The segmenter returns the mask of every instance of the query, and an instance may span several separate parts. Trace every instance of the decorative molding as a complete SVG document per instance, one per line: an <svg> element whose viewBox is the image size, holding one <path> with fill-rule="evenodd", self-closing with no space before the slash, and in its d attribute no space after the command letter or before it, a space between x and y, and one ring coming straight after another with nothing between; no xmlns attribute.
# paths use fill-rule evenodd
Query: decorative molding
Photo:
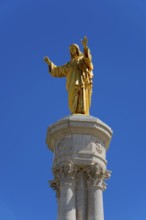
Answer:
<svg viewBox="0 0 146 220"><path fill-rule="evenodd" d="M93 164L95 165L88 166L84 168L84 173L86 174L87 180L88 188L95 187L100 189L104 191L106 189L106 185L108 185L103 181L107 179L111 176L111 172L107 170L106 170L103 168L98 164Z"/></svg>
<svg viewBox="0 0 146 220"><path fill-rule="evenodd" d="M67 137L65 138L61 138L63 139L59 140L56 147L56 151L61 152L65 152L69 150L69 152L72 148L72 138Z"/></svg>
<svg viewBox="0 0 146 220"><path fill-rule="evenodd" d="M47 143L49 148L53 151L54 151L55 146L52 141L53 140L61 139L66 136L74 134L78 134L85 135L87 134L95 137L98 139L101 139L104 144L105 142L105 148L108 149L109 145L112 135L112 131L110 127L97 118L90 116L78 116L70 115L72 116L68 116L60 120L56 123L48 127L46 142Z"/></svg>
<svg viewBox="0 0 146 220"><path fill-rule="evenodd" d="M56 196L59 200L60 196L60 181L58 179L54 179L54 180L49 181L50 187L53 188L54 191L56 191Z"/></svg>
<svg viewBox="0 0 146 220"><path fill-rule="evenodd" d="M73 165L72 161L66 161L66 162L61 164L53 169L53 171L55 178L59 179L61 181L65 182L65 183L69 181L69 182L74 180L75 179L75 175L77 171L76 167Z"/></svg>
<svg viewBox="0 0 146 220"><path fill-rule="evenodd" d="M99 140L95 142L96 146L96 149L99 154L102 154L104 150L105 147L104 144L100 141Z"/></svg>
<svg viewBox="0 0 146 220"><path fill-rule="evenodd" d="M63 186L70 184L75 186L77 179L81 172L85 177L87 182L88 188L89 189L93 188L94 187L98 189L105 190L107 185L104 181L109 178L110 178L111 174L111 171L107 170L104 168L99 164L94 164L86 166L87 165L80 167L82 166L74 166L73 162L71 161L66 161L66 163L63 163L53 169L53 172L55 179L51 181L49 181L50 185L56 192L56 195L58 199L60 196L60 187Z"/></svg>

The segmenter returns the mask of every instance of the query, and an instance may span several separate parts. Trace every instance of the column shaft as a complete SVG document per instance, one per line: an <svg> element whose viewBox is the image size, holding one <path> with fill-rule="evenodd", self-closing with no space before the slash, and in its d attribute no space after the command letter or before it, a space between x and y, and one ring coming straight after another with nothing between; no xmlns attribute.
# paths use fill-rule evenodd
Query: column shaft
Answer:
<svg viewBox="0 0 146 220"><path fill-rule="evenodd" d="M103 193L101 189L96 188L96 186L93 186L88 188L88 220L104 220L103 203Z"/></svg>
<svg viewBox="0 0 146 220"><path fill-rule="evenodd" d="M69 183L61 183L60 193L61 191L60 198L60 216L59 220L76 220L76 215L75 198L75 184L71 182Z"/></svg>
<svg viewBox="0 0 146 220"><path fill-rule="evenodd" d="M76 190L76 206L77 216L77 220L86 220L87 218L87 197L86 193L87 195L86 189L87 191L86 181L84 176L82 172L80 172L77 179Z"/></svg>
<svg viewBox="0 0 146 220"><path fill-rule="evenodd" d="M60 215L60 198L58 198L58 218L56 219L61 220Z"/></svg>

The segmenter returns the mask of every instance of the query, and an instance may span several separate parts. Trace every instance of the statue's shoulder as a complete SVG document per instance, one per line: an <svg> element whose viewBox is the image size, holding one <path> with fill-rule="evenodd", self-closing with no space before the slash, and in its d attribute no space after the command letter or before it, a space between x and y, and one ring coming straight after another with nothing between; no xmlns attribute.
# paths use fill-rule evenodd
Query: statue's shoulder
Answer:
<svg viewBox="0 0 146 220"><path fill-rule="evenodd" d="M68 62L66 63L59 67L65 68L68 68L70 64L70 62Z"/></svg>

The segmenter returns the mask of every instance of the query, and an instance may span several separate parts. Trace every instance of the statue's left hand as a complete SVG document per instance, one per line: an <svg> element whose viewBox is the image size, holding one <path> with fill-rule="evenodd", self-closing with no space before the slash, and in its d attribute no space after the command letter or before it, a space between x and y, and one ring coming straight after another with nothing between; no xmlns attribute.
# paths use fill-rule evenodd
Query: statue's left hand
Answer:
<svg viewBox="0 0 146 220"><path fill-rule="evenodd" d="M83 40L81 40L81 42L84 48L88 48L87 47L88 40L86 36L85 35Z"/></svg>

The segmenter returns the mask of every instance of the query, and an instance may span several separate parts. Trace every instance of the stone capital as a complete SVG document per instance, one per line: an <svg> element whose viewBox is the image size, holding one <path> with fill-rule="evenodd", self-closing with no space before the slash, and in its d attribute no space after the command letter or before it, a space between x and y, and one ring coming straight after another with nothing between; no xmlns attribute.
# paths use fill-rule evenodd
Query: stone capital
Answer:
<svg viewBox="0 0 146 220"><path fill-rule="evenodd" d="M74 182L75 178L75 177L77 170L76 166L73 165L72 161L67 161L64 163L60 164L60 166L55 167L53 170L54 175L56 178L57 179L61 182L59 183L63 183L66 184Z"/></svg>
<svg viewBox="0 0 146 220"><path fill-rule="evenodd" d="M111 172L107 170L106 170L99 165L97 164L93 164L95 165L88 166L84 168L84 172L86 175L87 179L88 189L90 189L94 187L95 188L100 189L104 191L105 190L107 185L107 184L103 181L107 179L111 176Z"/></svg>

